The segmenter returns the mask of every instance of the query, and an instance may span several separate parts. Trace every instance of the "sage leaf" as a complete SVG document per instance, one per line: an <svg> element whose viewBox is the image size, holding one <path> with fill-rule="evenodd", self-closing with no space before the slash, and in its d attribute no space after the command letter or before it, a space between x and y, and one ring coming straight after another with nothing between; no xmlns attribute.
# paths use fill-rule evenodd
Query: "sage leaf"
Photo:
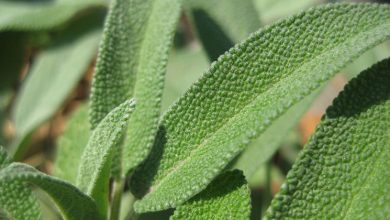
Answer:
<svg viewBox="0 0 390 220"><path fill-rule="evenodd" d="M242 170L249 182L258 169L273 156L276 151L278 150L285 138L293 128L299 121L299 120L307 110L315 99L318 96L319 92L315 92L311 95L306 97L301 101L289 109L282 115L273 122L258 138L248 145L248 147L241 153L235 162L229 166L232 168Z"/></svg>
<svg viewBox="0 0 390 220"><path fill-rule="evenodd" d="M118 148L126 129L130 115L134 109L135 102L132 100L128 100L123 103L114 109L103 119L92 133L86 146L82 157L77 178L77 186L89 195L96 201L99 211L102 216L105 216L107 212L108 202L109 184L110 170L112 162L114 163L118 162L118 158L113 158L113 153L116 148Z"/></svg>
<svg viewBox="0 0 390 220"><path fill-rule="evenodd" d="M90 133L90 128L88 118L88 109L86 105L82 105L73 113L65 128L63 135L59 138L58 145L58 150L56 160L54 161L53 174L54 175L71 183L76 185L76 179L78 171L78 168L82 162L81 158L88 141Z"/></svg>
<svg viewBox="0 0 390 220"><path fill-rule="evenodd" d="M15 160L21 160L26 149L26 146L22 144L24 140L35 128L48 119L56 112L83 75L96 52L101 32L99 28L85 29L80 33L80 29L82 24L75 29L69 30L69 32L59 39L50 47L41 52L38 57L27 76L13 106L12 118L15 124L16 136L13 145L12 154ZM81 35L72 35L77 32ZM51 83L41 83L47 81Z"/></svg>
<svg viewBox="0 0 390 220"><path fill-rule="evenodd" d="M363 72L349 83L334 101L332 106L328 108L310 141L305 147L289 172L287 178L280 191L275 197L267 213L267 219L291 219L295 218L312 219L388 219L390 215L390 188L389 184L390 178L389 168L390 142L390 59L386 59Z"/></svg>
<svg viewBox="0 0 390 220"><path fill-rule="evenodd" d="M40 216L34 210L38 208L35 201L31 199L30 195L31 191L28 191L26 185L21 185L21 183L31 184L38 187L48 193L60 209L66 219L101 219L97 214L97 209L93 200L88 196L84 194L74 186L64 181L54 177L52 177L38 171L34 168L28 165L20 163L11 163L10 165L0 170L0 191L7 192L0 194L1 206L4 204L11 210L6 210L15 215L10 217L20 217L20 219L35 219ZM34 205L31 208L30 205Z"/></svg>
<svg viewBox="0 0 390 220"><path fill-rule="evenodd" d="M0 31L10 30L15 31L29 31L46 30L60 25L71 19L77 13L89 7L100 7L105 5L104 0L94 0L72 1L58 1L46 2L27 2L5 1L0 1Z"/></svg>
<svg viewBox="0 0 390 220"><path fill-rule="evenodd" d="M91 98L90 122L93 129L112 108L132 96L137 100L137 107L130 120L126 138L124 142L122 166L122 174L126 174L145 159L151 148L158 125L163 86L169 50L172 42L180 12L180 0L155 0L151 1L137 0L116 0L112 2L110 11L106 21L102 44L101 43L96 69L93 80Z"/></svg>
<svg viewBox="0 0 390 220"><path fill-rule="evenodd" d="M204 0L185 0L186 4L192 16L192 19L196 28L197 34L209 56L210 60L214 61L222 54L237 43L245 39L251 33L257 30L261 25L257 15L254 4L252 0L236 1Z"/></svg>
<svg viewBox="0 0 390 220"><path fill-rule="evenodd" d="M374 4L331 4L312 9L277 23L254 34L248 39L230 50L219 58L199 81L193 85L181 99L172 106L162 119L153 150L146 162L133 175L131 184L133 191L139 196L148 193L143 198L135 203L135 210L140 213L165 209L181 204L205 188L218 173L235 157L240 153L251 140L260 134L276 119L288 109L311 93L351 61L368 49L390 38L390 6Z"/></svg>
<svg viewBox="0 0 390 220"><path fill-rule="evenodd" d="M218 219L223 220L228 219L232 220L237 219L249 219L251 207L250 195L250 191L242 172L235 170L224 173L219 176L202 192L182 205L178 206L175 211L173 216L170 218L173 220L201 220Z"/></svg>

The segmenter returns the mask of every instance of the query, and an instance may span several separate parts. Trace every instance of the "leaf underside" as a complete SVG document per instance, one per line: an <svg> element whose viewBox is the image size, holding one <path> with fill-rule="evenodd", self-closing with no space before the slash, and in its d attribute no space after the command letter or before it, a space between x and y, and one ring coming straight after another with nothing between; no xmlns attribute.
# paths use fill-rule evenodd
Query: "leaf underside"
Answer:
<svg viewBox="0 0 390 220"><path fill-rule="evenodd" d="M314 134L289 172L280 192L276 195L267 213L267 219L390 219L390 174L388 170L390 164L390 59L386 59L363 72L349 83L334 101L332 106L328 108Z"/></svg>
<svg viewBox="0 0 390 220"><path fill-rule="evenodd" d="M10 209L5 211L9 213L17 219L36 219L40 217L39 206L36 202L35 196L32 196L27 184L31 184L38 187L48 193L58 206L66 219L102 219L97 214L98 212L94 201L88 196L84 194L74 186L64 181L54 177L52 177L40 172L28 165L20 163L11 163L10 165L0 170L0 191L6 192L0 195L1 204L7 206L5 207Z"/></svg>
<svg viewBox="0 0 390 220"><path fill-rule="evenodd" d="M112 157L114 156L113 152L118 148L126 129L130 115L133 112L135 103L133 100L127 100L109 113L99 124L92 133L90 137L81 159L82 163L81 163L77 177L77 186L88 195L90 195L96 201L101 215L103 216L107 214L109 187L109 180L112 163L118 163L120 159Z"/></svg>
<svg viewBox="0 0 390 220"><path fill-rule="evenodd" d="M202 192L182 205L178 206L175 211L173 216L170 218L173 220L206 220L213 219L226 220L245 219L249 219L251 207L250 200L250 192L244 176L242 172L237 170L229 171L220 175Z"/></svg>
<svg viewBox="0 0 390 220"><path fill-rule="evenodd" d="M142 200L135 202L135 211L140 212L155 211L177 206L204 189L219 172L235 157L241 152L250 141L264 131L271 123L288 109L318 88L327 80L354 59L368 49L390 37L390 6L374 4L332 4L312 9L259 31L242 43L236 46L220 57L197 83L195 83L179 101L171 107L163 119L151 154L144 164L133 175L131 184L133 192L138 196L146 195Z"/></svg>

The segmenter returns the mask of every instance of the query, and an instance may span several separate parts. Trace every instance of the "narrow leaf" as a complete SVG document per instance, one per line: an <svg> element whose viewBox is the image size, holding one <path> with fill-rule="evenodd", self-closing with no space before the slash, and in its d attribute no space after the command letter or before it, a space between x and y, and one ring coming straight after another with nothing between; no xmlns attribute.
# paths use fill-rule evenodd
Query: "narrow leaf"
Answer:
<svg viewBox="0 0 390 220"><path fill-rule="evenodd" d="M69 20L78 12L82 11L82 10L92 6L104 6L104 0L84 0L82 1L63 1L41 2L30 2L0 1L0 31L8 30L19 31L27 31L44 30L52 28L62 24Z"/></svg>
<svg viewBox="0 0 390 220"><path fill-rule="evenodd" d="M252 0L235 1L227 0L229 1L213 0L185 0L191 13L199 38L212 61L216 60L218 57L237 43L245 39L251 33L257 30L261 25L259 20Z"/></svg>
<svg viewBox="0 0 390 220"><path fill-rule="evenodd" d="M137 101L137 108L130 119L130 125L127 134L129 138L125 140L123 152L123 173L125 174L145 159L151 147L157 128L160 109L162 92L168 55L180 12L180 0L155 0L151 1L137 0L113 0L105 25L105 29L92 85L90 119L93 130L104 116L116 106L133 95Z"/></svg>
<svg viewBox="0 0 390 220"><path fill-rule="evenodd" d="M88 119L88 111L87 106L83 105L76 110L73 114L70 119L67 123L64 133L60 138L58 142L58 150L56 159L54 164L53 171L54 175L71 183L75 185L78 171L78 167L80 166L81 162L81 157L88 142L90 130Z"/></svg>
<svg viewBox="0 0 390 220"><path fill-rule="evenodd" d="M218 60L204 76L188 90L186 94L170 109L161 122L154 150L148 159L132 178L132 189L139 196L148 192L143 199L135 203L135 211L140 212L154 211L177 206L205 188L210 181L235 157L240 153L251 140L260 134L276 119L292 106L319 87L327 80L364 51L390 37L390 6L373 4L333 4L312 9L257 32L244 42L238 45L222 56Z"/></svg>
<svg viewBox="0 0 390 220"><path fill-rule="evenodd" d="M334 101L332 106L326 112L314 134L295 163L279 193L275 197L267 213L267 219L288 219L292 218L305 219L386 219L390 218L390 184L389 162L390 151L390 59L386 59L363 72L355 79L350 82Z"/></svg>
<svg viewBox="0 0 390 220"><path fill-rule="evenodd" d="M48 193L60 209L66 219L101 219L97 214L97 209L93 200L88 196L84 194L72 185L64 181L54 177L52 177L38 171L32 167L25 164L17 163L12 163L7 167L1 170L0 171L0 188L4 189L3 186L8 187L9 192L5 194L1 194L0 199L12 203L13 201L13 206L8 206L11 208L15 208L14 212L20 212L22 216L26 216L26 219L35 219L29 211L31 210L28 205L33 201L26 201L25 193L31 191L26 191L27 188L21 186L20 183L28 183L38 187ZM17 206L17 204L21 204L22 203L27 206ZM4 196L13 195L14 197L2 197ZM19 218L24 220L24 217Z"/></svg>
<svg viewBox="0 0 390 220"><path fill-rule="evenodd" d="M54 114L67 97L76 84L85 72L96 51L100 36L100 30L95 28L88 30L80 35L76 35L71 31L61 38L52 46L41 52L24 82L13 109L13 120L15 124L16 131L16 135L13 148L13 155L15 160L20 160L26 149L21 144L27 135L31 133L34 129ZM44 81L49 83L41 83Z"/></svg>
<svg viewBox="0 0 390 220"><path fill-rule="evenodd" d="M85 192L93 198L94 198L98 206L100 213L104 216L107 212L109 179L110 175L111 162L115 159L114 163L119 162L117 158L113 158L113 152L115 148L118 148L125 132L130 114L134 109L134 101L131 100L126 101L116 108L106 116L92 133L81 159L82 162L80 166L77 178L77 184L81 190Z"/></svg>
<svg viewBox="0 0 390 220"><path fill-rule="evenodd" d="M222 219L226 220L245 219L249 219L251 207L250 194L249 189L242 172L236 170L234 171L230 171L220 175L202 192L182 205L177 207L171 219L174 220L197 220Z"/></svg>

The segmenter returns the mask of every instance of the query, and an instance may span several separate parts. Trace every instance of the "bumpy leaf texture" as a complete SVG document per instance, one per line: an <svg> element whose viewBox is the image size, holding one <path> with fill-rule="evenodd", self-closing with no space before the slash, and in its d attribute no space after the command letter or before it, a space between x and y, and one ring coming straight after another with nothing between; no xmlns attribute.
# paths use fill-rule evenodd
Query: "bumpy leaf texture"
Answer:
<svg viewBox="0 0 390 220"><path fill-rule="evenodd" d="M38 171L29 165L18 163L12 163L0 171L0 200L0 209L5 209L6 215L12 218L19 219L39 219L40 217L39 205L28 186L31 184L42 189L51 196L51 197L58 206L66 219L102 219L96 214L98 213L97 208L93 200L74 186L64 181L54 177L52 177Z"/></svg>
<svg viewBox="0 0 390 220"><path fill-rule="evenodd" d="M82 155L88 143L90 132L90 128L88 118L88 109L86 105L82 105L72 115L70 119L67 123L64 133L59 139L58 144L58 149L57 156L54 162L53 173L54 175L71 183L76 185L76 179L79 167L82 161L81 160Z"/></svg>
<svg viewBox="0 0 390 220"><path fill-rule="evenodd" d="M103 0L94 0L72 1L61 1L46 2L32 2L0 1L0 31L32 31L49 29L60 25L71 19L75 15L79 12L90 7L102 6L106 5Z"/></svg>
<svg viewBox="0 0 390 220"><path fill-rule="evenodd" d="M244 42L233 48L218 59L204 76L188 90L186 94L169 110L162 120L153 151L147 161L137 170L132 179L132 189L139 196L148 193L143 199L135 203L135 211L140 212L154 211L177 206L205 188L211 181L236 155L240 153L251 140L261 133L277 118L292 106L319 87L332 76L364 51L390 37L390 6L374 4L333 4L312 9L257 32Z"/></svg>
<svg viewBox="0 0 390 220"><path fill-rule="evenodd" d="M187 6L192 15L192 18L198 35L211 61L215 61L218 57L237 43L245 39L251 33L260 28L260 24L254 4L252 0L233 1L229 0L228 1L214 0L185 0Z"/></svg>
<svg viewBox="0 0 390 220"><path fill-rule="evenodd" d="M203 191L182 205L177 207L171 219L174 220L207 220L211 219L226 220L249 219L251 207L250 196L250 192L244 176L241 171L236 170L224 173L219 176Z"/></svg>
<svg viewBox="0 0 390 220"><path fill-rule="evenodd" d="M12 153L15 160L21 160L26 149L21 142L38 126L53 115L63 103L85 72L97 50L101 32L100 28L96 28L96 24L91 28L89 22L80 22L80 24L70 28L60 37L56 40L54 44L40 53L34 63L24 82L20 92L17 97L15 103L12 116L15 124L16 136L13 145ZM45 81L51 83L41 83Z"/></svg>
<svg viewBox="0 0 390 220"><path fill-rule="evenodd" d="M316 129L315 133L295 163L280 191L275 197L267 213L267 218L273 219L390 219L390 174L388 170L390 164L390 59L386 59L363 72L349 83L334 101L332 106L328 108L325 115Z"/></svg>
<svg viewBox="0 0 390 220"><path fill-rule="evenodd" d="M118 148L121 141L126 130L129 118L134 109L135 103L133 100L128 100L123 103L113 110L103 119L92 133L81 159L82 162L79 168L79 172L77 178L77 184L80 189L95 199L102 217L107 213L109 188L109 181L111 164L117 162L118 158L113 158L113 153L116 148Z"/></svg>
<svg viewBox="0 0 390 220"><path fill-rule="evenodd" d="M102 118L114 107L133 95L137 101L137 107L130 119L127 137L124 142L123 155L123 175L132 169L145 159L150 150L158 127L158 123L164 79L166 69L168 54L175 31L176 26L180 13L180 0L154 0L150 1L138 0L114 0L106 22L103 40L100 48L98 60L92 86L90 119L93 129Z"/></svg>

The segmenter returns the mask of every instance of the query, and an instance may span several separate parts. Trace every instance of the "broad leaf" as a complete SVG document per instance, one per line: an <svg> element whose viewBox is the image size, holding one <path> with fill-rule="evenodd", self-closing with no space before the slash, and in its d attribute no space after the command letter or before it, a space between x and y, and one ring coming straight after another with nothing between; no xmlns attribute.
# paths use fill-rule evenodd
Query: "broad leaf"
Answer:
<svg viewBox="0 0 390 220"><path fill-rule="evenodd" d="M0 1L0 31L8 30L21 31L25 31L44 30L52 28L62 24L71 19L78 12L82 11L82 10L92 6L104 6L104 0L84 0L82 1L63 1L41 2L20 2Z"/></svg>
<svg viewBox="0 0 390 220"><path fill-rule="evenodd" d="M350 82L334 101L332 106L328 110L318 126L314 135L310 140L288 174L287 179L280 191L275 197L267 214L267 219L390 219L390 184L390 174L388 170L390 163L390 59L386 59L363 72L355 79Z"/></svg>
<svg viewBox="0 0 390 220"><path fill-rule="evenodd" d="M78 171L78 167L80 166L81 162L81 157L88 142L90 130L88 119L88 111L87 106L83 105L76 110L73 114L70 119L67 123L64 133L59 139L58 144L58 150L56 160L55 159L53 174L58 177L65 180L71 182L69 183L75 184Z"/></svg>
<svg viewBox="0 0 390 220"><path fill-rule="evenodd" d="M54 177L52 177L38 171L32 167L21 163L12 163L7 167L3 168L0 172L0 191L5 192L0 194L1 206L5 205L10 210L4 210L17 219L37 219L40 213L36 211L37 205L31 196L31 192L27 187L27 183L38 187L48 193L60 209L66 219L102 219L97 214L97 209L93 200L88 196L84 194L72 185L64 181Z"/></svg>
<svg viewBox="0 0 390 220"><path fill-rule="evenodd" d="M230 220L241 219L249 219L251 207L250 192L242 172L236 170L224 173L219 176L202 192L182 205L177 207L171 219L174 220L193 220L226 219Z"/></svg>
<svg viewBox="0 0 390 220"><path fill-rule="evenodd" d="M135 104L133 100L128 100L123 103L113 110L103 119L92 133L86 146L81 160L82 162L79 168L79 172L77 178L77 184L81 190L85 192L93 198L94 198L98 206L100 212L102 216L106 215L108 203L109 182L111 163L113 160L117 160L112 163L119 163L118 158L113 158L113 153L116 148L118 148L126 129L130 115L134 109Z"/></svg>
<svg viewBox="0 0 390 220"><path fill-rule="evenodd" d="M305 112L306 112L310 105L318 95L319 92L315 92L315 93L309 96L289 109L281 116L277 119L261 134L259 138L253 141L242 153L233 164L229 166L243 171L245 175L249 182L257 170L267 161L271 158L291 131Z"/></svg>
<svg viewBox="0 0 390 220"><path fill-rule="evenodd" d="M83 75L96 52L101 32L99 28L90 28L80 25L76 29L72 29L63 36L53 45L39 54L30 71L16 100L13 110L13 119L15 124L16 134L13 149L13 155L15 160L20 160L26 150L22 143L26 136L29 134L38 126L53 115L64 101ZM75 33L80 33L80 35L75 35ZM51 83L41 83L45 81Z"/></svg>
<svg viewBox="0 0 390 220"><path fill-rule="evenodd" d="M148 193L143 199L135 203L135 211L140 212L154 211L177 206L205 188L218 173L235 157L240 153L251 140L260 134L276 119L288 109L318 88L327 80L364 51L390 37L390 6L373 4L333 4L312 9L257 32L244 42L238 45L222 56L218 60L204 76L188 90L186 94L172 107L162 120L153 151L148 159L132 178L132 189L139 196Z"/></svg>
<svg viewBox="0 0 390 220"><path fill-rule="evenodd" d="M227 0L223 1L219 0L186 0L187 5L191 13L199 37L203 45L209 56L210 60L214 61L222 54L235 44L243 40L251 33L260 28L260 22L252 0L247 0L237 1Z"/></svg>
<svg viewBox="0 0 390 220"><path fill-rule="evenodd" d="M137 0L114 0L106 21L103 39L100 49L92 86L90 120L93 129L111 109L133 95L137 101L137 107L130 120L130 125L127 134L129 138L125 140L123 151L123 175L139 164L148 155L157 129L165 71L169 51L180 12L180 0L155 0L151 1Z"/></svg>

